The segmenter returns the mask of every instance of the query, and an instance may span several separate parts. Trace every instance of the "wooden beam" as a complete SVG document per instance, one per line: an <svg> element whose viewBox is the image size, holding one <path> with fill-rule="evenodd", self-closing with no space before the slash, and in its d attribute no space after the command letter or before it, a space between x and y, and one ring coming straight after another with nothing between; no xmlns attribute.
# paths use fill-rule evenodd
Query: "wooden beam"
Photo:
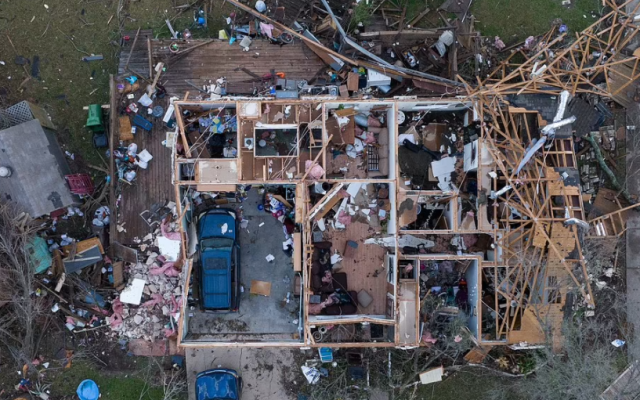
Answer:
<svg viewBox="0 0 640 400"><path fill-rule="evenodd" d="M178 124L180 134L183 144L185 150L185 154L187 158L191 158L191 151L186 137L185 128L182 116L182 113L178 104L174 104L175 108L174 115L175 113L176 120Z"/></svg>
<svg viewBox="0 0 640 400"><path fill-rule="evenodd" d="M147 41L148 54L149 72L149 78L150 80L153 79L153 68L152 53L152 49L151 40L148 36Z"/></svg>
<svg viewBox="0 0 640 400"><path fill-rule="evenodd" d="M417 16L408 22L408 24L411 28L412 27L425 17L430 11L431 10L427 7L426 9Z"/></svg>
<svg viewBox="0 0 640 400"><path fill-rule="evenodd" d="M109 149L110 149L108 166L110 179L109 186L109 204L112 217L114 222L110 224L109 229L109 239L110 245L116 238L117 233L116 229L117 223L114 223L118 220L117 215L118 210L116 206L115 185L116 178L115 169L115 159L114 155L115 145L115 135L117 130L119 131L117 107L119 94L116 89L116 85L114 76L111 73L109 78L110 98L109 123Z"/></svg>
<svg viewBox="0 0 640 400"><path fill-rule="evenodd" d="M138 39L140 30L141 28L139 27L137 31L130 51L126 62L124 68L125 71L126 69L127 71L130 60L135 49L136 44Z"/></svg>
<svg viewBox="0 0 640 400"><path fill-rule="evenodd" d="M147 93L150 97L154 91L155 91L157 83L162 73L162 68L164 67L164 63L160 62L158 66L159 66L159 71L156 73L152 83L148 89Z"/></svg>
<svg viewBox="0 0 640 400"><path fill-rule="evenodd" d="M326 151L326 148L331 141L333 137L333 135L331 135L328 139L326 143L325 142L320 152L314 159L312 163L312 166L317 163L317 161L322 154ZM307 176L310 170L310 168L308 172L307 170L301 179L302 183L303 182ZM322 167L325 168L325 166Z"/></svg>

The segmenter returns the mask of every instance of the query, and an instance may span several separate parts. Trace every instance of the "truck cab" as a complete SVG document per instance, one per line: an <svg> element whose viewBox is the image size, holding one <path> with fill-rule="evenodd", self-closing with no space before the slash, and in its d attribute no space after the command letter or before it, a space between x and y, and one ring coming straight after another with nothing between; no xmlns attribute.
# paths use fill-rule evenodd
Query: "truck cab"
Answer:
<svg viewBox="0 0 640 400"><path fill-rule="evenodd" d="M238 227L237 217L234 210L218 208L205 211L200 214L197 227L198 237L198 253L200 292L201 307L206 311L219 312L237 312L239 305L239 280Z"/></svg>

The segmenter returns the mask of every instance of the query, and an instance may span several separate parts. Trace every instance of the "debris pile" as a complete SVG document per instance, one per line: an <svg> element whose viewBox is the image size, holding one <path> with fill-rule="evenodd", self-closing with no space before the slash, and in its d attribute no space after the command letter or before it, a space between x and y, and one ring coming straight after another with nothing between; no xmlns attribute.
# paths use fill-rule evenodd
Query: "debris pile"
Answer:
<svg viewBox="0 0 640 400"><path fill-rule="evenodd" d="M115 336L125 336L131 339L138 339L153 340L176 335L180 311L181 298L183 290L180 263L176 262L180 249L180 237L176 223L168 223L169 217L155 231L142 239L138 239L140 247L146 257L145 262L131 263L126 263L125 271L128 275L126 287L113 302L113 314L109 319L109 323Z"/></svg>
<svg viewBox="0 0 640 400"><path fill-rule="evenodd" d="M385 183L368 184L352 183L347 185L343 184L338 184L328 191L323 203L318 205L317 214L314 215L316 222L315 226L320 236L329 226L333 229L344 229L354 221L366 222L373 229L378 232L386 232L388 216L391 210L391 204L389 198L389 185ZM320 194L326 193L321 187L315 191L321 190Z"/></svg>

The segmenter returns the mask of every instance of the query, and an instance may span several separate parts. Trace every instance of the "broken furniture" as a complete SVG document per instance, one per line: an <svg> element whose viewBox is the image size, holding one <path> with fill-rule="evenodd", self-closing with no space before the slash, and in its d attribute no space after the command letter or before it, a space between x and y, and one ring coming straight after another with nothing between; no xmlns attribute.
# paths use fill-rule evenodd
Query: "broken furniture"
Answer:
<svg viewBox="0 0 640 400"><path fill-rule="evenodd" d="M149 227L152 227L157 224L157 225L161 224L164 219L172 212L172 209L166 206L170 203L166 201L153 204L150 209L144 211L140 213L140 217L147 223Z"/></svg>

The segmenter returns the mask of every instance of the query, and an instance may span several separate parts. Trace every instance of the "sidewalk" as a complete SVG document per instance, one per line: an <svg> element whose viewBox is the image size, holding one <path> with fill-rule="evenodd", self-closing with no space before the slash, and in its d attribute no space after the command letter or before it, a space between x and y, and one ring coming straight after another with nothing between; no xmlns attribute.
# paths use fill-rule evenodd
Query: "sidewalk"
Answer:
<svg viewBox="0 0 640 400"><path fill-rule="evenodd" d="M640 243L640 212L631 212L627 221L626 242L626 275L627 313L628 321L635 326L632 343L629 343L629 353L632 359L640 359L640 251L638 251L637 243ZM640 174L636 174L628 180L628 190L631 195L640 195ZM627 154L633 153L633 141L629 134L627 136ZM635 109L627 109L627 114L637 116L640 111L640 105L635 104ZM640 134L640 125L637 125L640 120L635 121L637 127L635 134Z"/></svg>

